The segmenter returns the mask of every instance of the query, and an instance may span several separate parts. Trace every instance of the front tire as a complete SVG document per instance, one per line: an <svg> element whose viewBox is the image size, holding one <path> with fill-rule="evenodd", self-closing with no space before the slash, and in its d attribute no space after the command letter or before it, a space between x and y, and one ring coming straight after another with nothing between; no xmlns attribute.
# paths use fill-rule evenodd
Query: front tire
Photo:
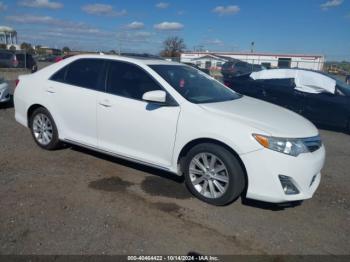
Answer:
<svg viewBox="0 0 350 262"><path fill-rule="evenodd" d="M205 143L193 147L186 156L184 163L185 183L191 193L201 200L213 205L219 205L217 206L227 205L240 196L244 189L246 183L245 178L245 174L236 156L223 147L215 144Z"/></svg>
<svg viewBox="0 0 350 262"><path fill-rule="evenodd" d="M46 108L41 107L34 110L30 117L29 126L31 130L32 135L37 145L44 149L49 150L54 150L60 147L61 144L59 140L58 131L55 123L51 115Z"/></svg>

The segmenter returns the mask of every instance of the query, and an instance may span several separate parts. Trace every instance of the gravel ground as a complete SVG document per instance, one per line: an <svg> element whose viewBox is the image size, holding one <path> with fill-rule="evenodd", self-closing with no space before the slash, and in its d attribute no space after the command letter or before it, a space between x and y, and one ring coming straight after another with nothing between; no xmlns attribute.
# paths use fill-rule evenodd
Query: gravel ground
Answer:
<svg viewBox="0 0 350 262"><path fill-rule="evenodd" d="M284 207L256 202L239 200L227 207L214 207L201 202L190 195L181 180L167 173L96 153L77 147L70 147L52 152L43 151L36 146L28 130L16 123L14 119L14 109L10 107L0 107L0 254L179 254L184 255L190 252L197 252L203 254L350 254L350 175L350 135L322 130L321 134L327 149L327 160L320 187L312 200L305 201L301 206Z"/></svg>

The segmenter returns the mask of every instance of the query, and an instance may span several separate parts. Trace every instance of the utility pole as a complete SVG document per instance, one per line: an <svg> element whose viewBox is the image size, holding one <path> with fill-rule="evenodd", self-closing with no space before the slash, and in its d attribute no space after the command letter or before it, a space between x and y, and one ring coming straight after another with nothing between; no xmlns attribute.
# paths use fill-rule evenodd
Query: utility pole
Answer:
<svg viewBox="0 0 350 262"><path fill-rule="evenodd" d="M254 41L252 42L251 43L251 53L254 53L254 49L255 43Z"/></svg>

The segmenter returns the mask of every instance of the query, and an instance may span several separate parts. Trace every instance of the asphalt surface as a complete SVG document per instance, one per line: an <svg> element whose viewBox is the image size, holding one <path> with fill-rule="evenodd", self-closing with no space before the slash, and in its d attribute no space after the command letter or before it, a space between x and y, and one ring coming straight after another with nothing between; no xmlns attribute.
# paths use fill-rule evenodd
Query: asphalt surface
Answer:
<svg viewBox="0 0 350 262"><path fill-rule="evenodd" d="M197 252L201 254L350 254L350 244L350 136L342 133L320 130L327 150L327 159L320 186L313 199L304 202L298 206L284 207L257 202L238 200L229 206L221 207L210 206L192 197L185 187L181 179L167 173L76 147L69 147L53 152L47 152L36 146L29 131L14 121L14 108L1 106L0 114L0 254L177 254L184 255L190 252Z"/></svg>

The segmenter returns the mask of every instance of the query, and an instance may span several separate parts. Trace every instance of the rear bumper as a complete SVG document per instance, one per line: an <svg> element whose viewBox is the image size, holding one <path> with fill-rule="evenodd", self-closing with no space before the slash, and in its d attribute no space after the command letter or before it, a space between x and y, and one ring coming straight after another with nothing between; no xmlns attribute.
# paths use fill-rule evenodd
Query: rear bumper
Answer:
<svg viewBox="0 0 350 262"><path fill-rule="evenodd" d="M24 100L16 94L17 90L15 90L14 97L15 116L16 121L22 125L26 127L28 126L27 113L28 107Z"/></svg>
<svg viewBox="0 0 350 262"><path fill-rule="evenodd" d="M279 203L304 200L312 198L313 195L320 184L321 176L321 170L325 161L325 149L323 145L320 149L315 152L302 154L297 157L290 156L267 149L260 150L240 156L245 165L248 177L247 198L274 203ZM279 175L290 177L299 192L298 194L289 195L285 194L280 181Z"/></svg>

